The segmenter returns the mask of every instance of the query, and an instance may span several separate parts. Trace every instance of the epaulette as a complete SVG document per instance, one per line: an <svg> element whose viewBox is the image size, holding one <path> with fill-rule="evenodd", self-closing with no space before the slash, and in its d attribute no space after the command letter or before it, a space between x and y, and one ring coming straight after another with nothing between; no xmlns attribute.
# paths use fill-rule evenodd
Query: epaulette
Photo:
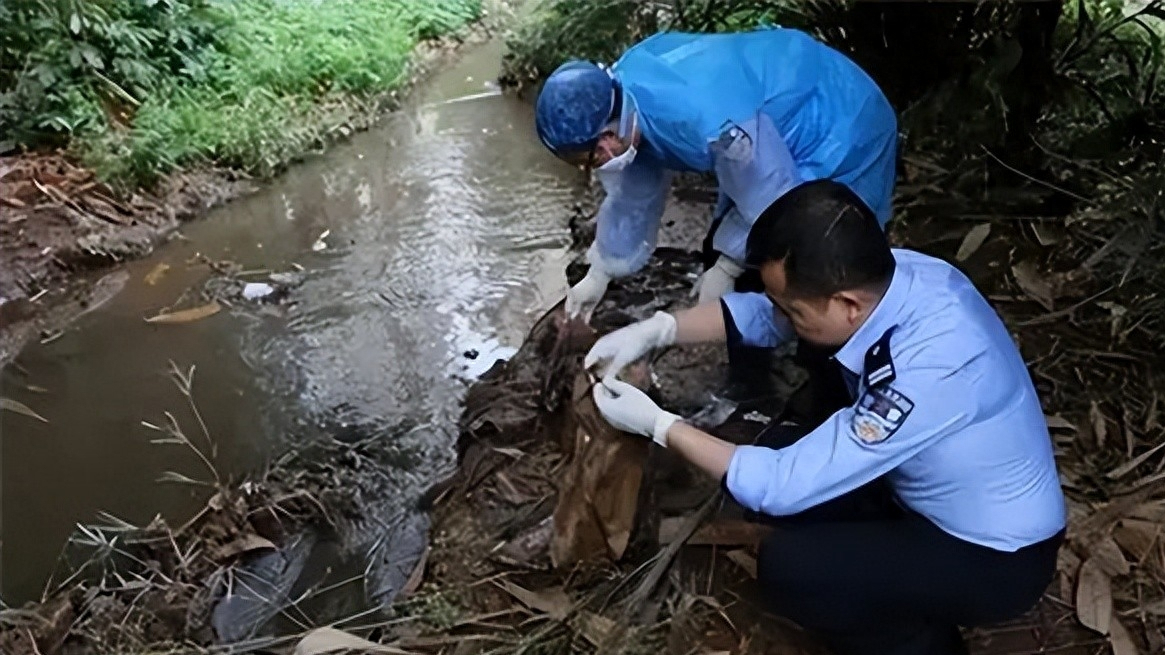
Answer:
<svg viewBox="0 0 1165 655"><path fill-rule="evenodd" d="M872 388L881 385L887 385L896 379L895 367L892 360L890 344L891 336L897 326L892 326L880 337L878 341L867 350L864 361L864 384L866 388Z"/></svg>

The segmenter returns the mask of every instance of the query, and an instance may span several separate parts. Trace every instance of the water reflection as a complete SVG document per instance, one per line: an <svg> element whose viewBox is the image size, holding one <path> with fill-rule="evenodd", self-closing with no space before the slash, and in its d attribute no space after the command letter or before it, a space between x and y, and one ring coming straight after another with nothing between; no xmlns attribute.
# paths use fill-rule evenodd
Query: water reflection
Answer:
<svg viewBox="0 0 1165 655"><path fill-rule="evenodd" d="M229 205L184 230L186 238L125 269L132 276L124 292L52 343L31 347L17 360L22 369L5 371L3 393L37 408L52 421L49 425L3 417L3 599L16 604L36 595L73 523L91 520L99 509L142 523L159 511L176 522L206 500L188 489L161 487L154 481L163 470L194 470L183 454L152 448L140 423L182 406L183 400L165 380L169 360L198 367L194 392L219 444L224 474L243 471L315 432L390 439L400 454L399 499L409 498L451 460L452 423L468 377L478 374L520 342L533 317L562 297L568 213L580 194L577 174L549 158L533 134L531 109L524 101L498 95L477 81L494 77L502 46L494 44L475 52L428 84L412 108L324 156L299 165L259 193ZM210 275L196 254L280 272L303 266L305 278L288 305L269 312L243 306L193 324L162 327L141 321ZM157 285L143 283L145 274L162 261L173 267ZM311 248L326 230L325 249Z"/></svg>

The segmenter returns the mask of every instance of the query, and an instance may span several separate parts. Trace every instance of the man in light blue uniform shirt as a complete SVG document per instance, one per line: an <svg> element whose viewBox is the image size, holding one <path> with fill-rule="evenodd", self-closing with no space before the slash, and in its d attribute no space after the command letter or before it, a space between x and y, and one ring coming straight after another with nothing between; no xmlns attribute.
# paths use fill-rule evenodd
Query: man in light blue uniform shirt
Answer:
<svg viewBox="0 0 1165 655"><path fill-rule="evenodd" d="M728 34L659 33L631 47L609 68L587 61L568 61L553 72L542 87L536 106L536 130L543 144L560 159L594 169L607 194L598 211L595 240L588 251L589 273L567 293L566 313L588 316L604 294L611 279L627 276L643 268L654 250L673 172L715 172L720 193L705 248L708 269L696 284L700 302L714 301L733 289L744 268L745 245L750 226L768 205L803 179L830 178L845 183L874 208L880 223L888 222L896 167L897 122L893 108L873 80L844 54L795 29L763 28Z"/></svg>
<svg viewBox="0 0 1165 655"><path fill-rule="evenodd" d="M958 627L1007 620L1033 607L1052 578L1067 516L1043 411L1024 363L1001 319L963 274L945 262L912 251L891 249L871 210L849 188L823 180L800 185L769 206L754 226L748 240L748 263L759 269L766 293L730 293L720 301L670 315L663 313L604 336L587 355L586 365L602 369L603 382L595 386L594 399L606 419L620 429L648 436L722 480L725 490L743 507L767 516L779 528L764 540L758 560L758 580L777 611L821 634L837 653L937 654L966 652ZM718 339L770 347L793 337L830 350L850 393L847 401L818 426L769 425L754 445L735 445L702 432L655 405L643 392L616 378L619 369L658 347Z"/></svg>

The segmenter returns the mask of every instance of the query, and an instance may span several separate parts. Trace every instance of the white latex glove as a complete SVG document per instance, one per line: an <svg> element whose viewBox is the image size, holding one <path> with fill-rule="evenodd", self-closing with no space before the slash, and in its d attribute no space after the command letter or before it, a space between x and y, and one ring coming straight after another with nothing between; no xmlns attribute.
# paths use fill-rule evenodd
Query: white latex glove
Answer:
<svg viewBox="0 0 1165 655"><path fill-rule="evenodd" d="M697 281L692 291L691 296L698 296L698 303L702 304L717 300L733 290L735 281L745 270L726 256L721 255L713 266L703 273Z"/></svg>
<svg viewBox="0 0 1165 655"><path fill-rule="evenodd" d="M667 432L674 422L680 419L678 415L662 410L642 391L630 384L619 380L612 380L595 384L593 388L593 397L599 411L612 426L623 431L650 437L661 446L667 447Z"/></svg>
<svg viewBox="0 0 1165 655"><path fill-rule="evenodd" d="M657 312L650 318L630 325L605 335L598 340L584 358L584 368L590 370L597 365L601 369L596 372L609 383L624 367L657 348L665 347L674 343L676 330L676 321L673 315L663 312Z"/></svg>
<svg viewBox="0 0 1165 655"><path fill-rule="evenodd" d="M568 319L582 315L585 321L589 321L591 314L604 294L610 281L610 277L592 265L583 279L568 290L566 297L565 308Z"/></svg>

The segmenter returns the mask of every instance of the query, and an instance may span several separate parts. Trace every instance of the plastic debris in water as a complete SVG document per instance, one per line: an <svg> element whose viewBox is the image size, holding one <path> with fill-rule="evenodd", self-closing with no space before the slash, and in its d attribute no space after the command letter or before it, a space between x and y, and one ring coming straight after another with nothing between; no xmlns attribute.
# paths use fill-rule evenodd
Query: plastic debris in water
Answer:
<svg viewBox="0 0 1165 655"><path fill-rule="evenodd" d="M247 283L243 290L243 297L248 300L255 300L264 298L274 293L275 288L268 284L264 283Z"/></svg>
<svg viewBox="0 0 1165 655"><path fill-rule="evenodd" d="M316 252L322 251L327 248L327 244L325 241L326 237L330 234L330 229L323 231L312 246L312 250Z"/></svg>

